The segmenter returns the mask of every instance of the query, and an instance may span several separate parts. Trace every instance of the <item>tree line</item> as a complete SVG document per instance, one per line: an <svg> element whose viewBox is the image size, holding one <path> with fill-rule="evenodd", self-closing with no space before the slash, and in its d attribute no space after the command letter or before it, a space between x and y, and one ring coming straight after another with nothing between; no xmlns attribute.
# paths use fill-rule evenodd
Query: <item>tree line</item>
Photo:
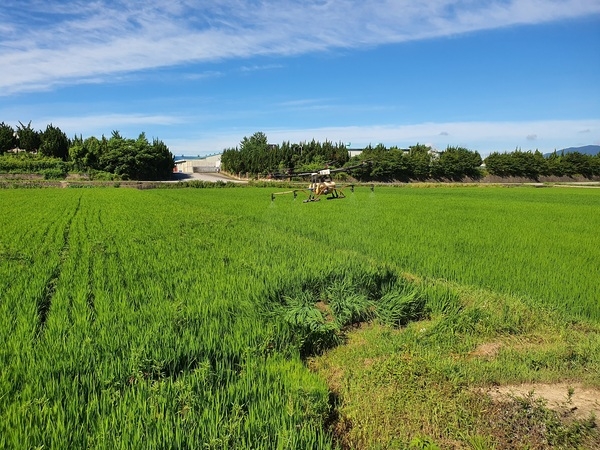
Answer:
<svg viewBox="0 0 600 450"><path fill-rule="evenodd" d="M533 152L517 150L507 153L494 152L483 160L479 153L459 146L450 146L442 151L436 151L429 146L418 144L404 149L396 147L388 148L382 144L365 148L360 155L349 158L346 146L341 143L335 144L328 141L321 143L314 140L295 144L284 142L280 145L268 144L267 136L261 131L249 137L244 137L238 147L224 150L221 160L222 169L231 173L257 176L314 171L325 166L335 168L354 165L366 161L370 162L352 171L352 176L361 181L381 181L442 180L458 181L466 179L478 179L487 174L505 177L513 176L535 179L541 176L568 176L579 175L591 177L600 175L600 155L592 156L575 152L563 154L555 152L547 157L538 151Z"/></svg>
<svg viewBox="0 0 600 450"><path fill-rule="evenodd" d="M486 169L490 174L505 177L512 176L536 179L541 176L569 176L580 175L589 178L600 175L600 153L594 156L577 152L564 153L555 151L547 156L538 151L533 152L517 149L510 153L492 153L485 159Z"/></svg>
<svg viewBox="0 0 600 450"><path fill-rule="evenodd" d="M369 146L361 152L363 153L351 159L350 164L370 160L370 164L362 167L353 175L364 181L389 181L393 180L402 181L435 179L457 181L467 178L477 179L482 176L480 168L482 161L480 154L462 147L448 147L444 152L437 152L430 147L422 144L417 144L406 149L401 149L397 147L388 148L381 144L374 147Z"/></svg>
<svg viewBox="0 0 600 450"><path fill-rule="evenodd" d="M321 143L316 141L304 142L292 144L288 141L278 145L268 144L267 136L260 131L249 137L244 137L240 143L239 147L224 150L221 157L221 165L222 169L235 174L249 174L253 176L266 176L270 174L292 172L302 172L314 170L329 165L333 167L340 167L349 161L347 148L341 143L334 144L328 141Z"/></svg>
<svg viewBox="0 0 600 450"><path fill-rule="evenodd" d="M259 132L250 137L244 137L238 147L224 150L221 160L222 169L229 172L260 176L314 171L326 167L336 168L354 165L368 160L370 164L353 170L352 175L362 181L376 180L383 181L439 178L458 180L468 177L477 178L481 176L479 170L482 160L479 154L460 147L449 147L446 151L439 153L433 151L430 147L418 144L407 149L400 149L396 147L388 148L381 144L363 149L359 156L349 158L347 147L341 143L311 141L293 144L284 141L281 145L268 144L266 134Z"/></svg>
<svg viewBox="0 0 600 450"><path fill-rule="evenodd" d="M0 163L0 170L8 172L13 171L55 171L56 175L65 174L70 171L108 173L123 179L142 180L151 180L166 179L171 176L174 165L174 157L165 143L157 138L150 143L143 132L135 140L122 137L118 131L113 131L110 138L103 137L97 138L92 136L85 139L80 135L70 139L57 127L49 124L44 131L37 131L31 127L31 121L26 125L20 122L16 129L3 122L0 125L0 155L4 155ZM20 151L9 156L8 152L16 149Z"/></svg>
<svg viewBox="0 0 600 450"><path fill-rule="evenodd" d="M307 172L326 167L336 168L354 165L367 160L371 163L354 170L352 175L360 181L460 180L482 178L486 173L503 177L523 177L534 179L544 176L569 176L580 175L589 178L600 175L600 154L593 156L575 152L563 154L556 152L546 156L539 152L517 150L507 153L493 152L483 160L478 152L461 147L450 146L439 152L426 145L418 144L404 149L396 147L387 148L382 144L365 148L360 155L350 158L346 146L341 143L311 141L296 143L284 142L280 145L269 144L266 134L258 132L251 136L242 138L239 147L224 149L221 159L221 168L231 173L261 177L280 173ZM16 148L23 152L0 158L0 172L44 172L59 176L74 171L115 175L122 179L153 180L170 178L174 164L174 157L165 144L156 138L150 143L143 132L134 139L123 138L118 131L113 131L110 138L83 137L79 135L70 140L59 128L49 124L44 131L37 131L31 127L31 121L26 125L20 122L16 129L2 122L0 126L0 156Z"/></svg>
<svg viewBox="0 0 600 450"><path fill-rule="evenodd" d="M429 179L459 181L466 178L478 179L487 174L503 177L518 177L537 179L542 176L573 176L578 175L589 178L600 175L600 153L594 156L575 152L564 153L556 151L547 156L538 151L523 151L519 149L507 153L493 152L483 160L477 152L461 147L450 146L440 152L433 151L430 147L418 144L407 149L392 148L387 150L382 144L374 148L368 146L355 160L368 160L372 162L370 166L357 173L360 180L378 180L382 181L395 180L401 181Z"/></svg>

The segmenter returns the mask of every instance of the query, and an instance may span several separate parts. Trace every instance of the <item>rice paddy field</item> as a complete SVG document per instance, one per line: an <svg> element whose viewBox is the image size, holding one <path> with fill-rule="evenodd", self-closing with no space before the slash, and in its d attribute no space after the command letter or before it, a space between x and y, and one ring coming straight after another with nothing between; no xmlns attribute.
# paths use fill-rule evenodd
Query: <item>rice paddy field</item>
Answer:
<svg viewBox="0 0 600 450"><path fill-rule="evenodd" d="M151 449L504 448L593 448L600 443L594 416L575 418L556 415L534 400L498 402L476 390L514 383L564 383L596 389L600 386L600 195L597 189L470 187L390 187L358 189L345 199L307 204L282 196L271 202L272 187L223 189L0 189L0 448L13 449ZM478 351L484 344L494 345L491 354ZM544 424L538 436L531 426Z"/></svg>

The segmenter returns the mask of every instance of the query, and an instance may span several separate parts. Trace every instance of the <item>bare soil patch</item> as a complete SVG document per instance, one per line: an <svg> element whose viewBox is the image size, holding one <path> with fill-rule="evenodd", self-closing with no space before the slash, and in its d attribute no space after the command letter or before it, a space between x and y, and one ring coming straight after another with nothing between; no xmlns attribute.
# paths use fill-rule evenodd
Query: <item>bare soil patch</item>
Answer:
<svg viewBox="0 0 600 450"><path fill-rule="evenodd" d="M580 419L588 419L592 413L595 417L597 423L600 416L600 389L586 388L580 384L558 383L553 384L527 384L500 386L494 387L487 392L494 400L502 401L512 397L526 397L532 393L535 398L540 398L544 400L548 408L562 413L568 412L573 418Z"/></svg>

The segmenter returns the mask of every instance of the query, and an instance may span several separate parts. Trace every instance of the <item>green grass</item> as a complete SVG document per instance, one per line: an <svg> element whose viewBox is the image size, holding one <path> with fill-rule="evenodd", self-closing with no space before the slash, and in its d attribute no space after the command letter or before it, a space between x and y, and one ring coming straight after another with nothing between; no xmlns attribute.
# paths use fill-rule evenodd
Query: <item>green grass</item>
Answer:
<svg viewBox="0 0 600 450"><path fill-rule="evenodd" d="M344 200L306 204L281 197L272 203L269 189L68 189L0 190L0 337L0 448L328 448L335 447L330 392L334 375L343 372L339 411L343 420L355 421L347 434L357 445L408 446L413 438L480 442L494 433L479 422L486 403L473 400L466 387L520 381L551 381L572 377L597 386L600 306L597 297L600 266L598 195L592 190L504 188L359 189ZM491 340L507 342L495 359L483 361L466 357L478 344ZM387 411L374 411L358 426L351 409L370 410L350 403L356 394ZM352 326L369 319L374 325L356 332L365 338L364 357L354 353ZM398 429L393 415L406 408L406 427ZM324 352L323 361L313 362L319 373L307 369L307 359ZM370 361L362 371L347 372L359 358ZM425 417L425 429L412 429L416 417Z"/></svg>

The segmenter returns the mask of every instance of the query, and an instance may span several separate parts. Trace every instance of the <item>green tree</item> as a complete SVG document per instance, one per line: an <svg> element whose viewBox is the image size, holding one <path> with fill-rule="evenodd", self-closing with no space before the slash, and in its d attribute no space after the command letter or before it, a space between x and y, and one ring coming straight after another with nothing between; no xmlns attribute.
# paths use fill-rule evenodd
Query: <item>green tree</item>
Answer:
<svg viewBox="0 0 600 450"><path fill-rule="evenodd" d="M536 149L536 150L533 154L533 163L536 171L539 175L543 175L545 176L550 175L550 172L548 160L540 151Z"/></svg>
<svg viewBox="0 0 600 450"><path fill-rule="evenodd" d="M581 175L589 178L593 175L594 171L593 162L593 156L584 154L577 152L570 152L563 156L563 163L566 167L565 172L569 175Z"/></svg>
<svg viewBox="0 0 600 450"><path fill-rule="evenodd" d="M512 162L512 170L514 176L521 176L534 179L537 179L543 169L540 165L539 159L530 151L524 152L519 149L511 154Z"/></svg>
<svg viewBox="0 0 600 450"><path fill-rule="evenodd" d="M490 175L503 176L508 176L510 170L508 164L508 156L506 153L492 152L484 160L487 170Z"/></svg>
<svg viewBox="0 0 600 450"><path fill-rule="evenodd" d="M0 154L1 154L16 147L17 142L14 129L9 125L2 122L0 125Z"/></svg>
<svg viewBox="0 0 600 450"><path fill-rule="evenodd" d="M106 143L104 143L95 137L92 136L84 140L80 137L73 140L69 149L69 158L73 163L76 169L83 171L92 169L93 170L100 170L99 161L104 149L106 148Z"/></svg>
<svg viewBox="0 0 600 450"><path fill-rule="evenodd" d="M549 175L560 176L564 175L563 167L561 163L562 155L557 154L556 150L546 158L546 165L547 169L546 174Z"/></svg>
<svg viewBox="0 0 600 450"><path fill-rule="evenodd" d="M592 174L595 176L600 176L600 153L591 158Z"/></svg>
<svg viewBox="0 0 600 450"><path fill-rule="evenodd" d="M162 141L156 139L150 145L144 133L140 134L137 140L123 138L118 131L113 131L111 138L104 145L104 140L100 143L102 147L107 146L101 152L98 165L101 170L119 175L125 179L150 180L166 179L171 176L174 165L173 155Z"/></svg>
<svg viewBox="0 0 600 450"><path fill-rule="evenodd" d="M508 153L501 153L495 152L491 154L484 160L488 171L491 175L495 175L503 177L513 176L520 177L537 178L540 173L536 158L532 152L524 152L517 148L514 152Z"/></svg>
<svg viewBox="0 0 600 450"><path fill-rule="evenodd" d="M83 163L83 159L85 155L84 146L84 142L82 136L76 136L71 142L68 152L69 156L69 160L72 161L74 168L78 170L85 170L85 167Z"/></svg>
<svg viewBox="0 0 600 450"><path fill-rule="evenodd" d="M408 153L404 150L395 147L390 149L389 154L390 163L392 167L392 176L394 180L405 181L405 182L409 181L412 175L412 171L409 158L407 158Z"/></svg>
<svg viewBox="0 0 600 450"><path fill-rule="evenodd" d="M363 151L360 156L360 160L364 161L367 160L371 161L371 165L364 168L364 170L359 169L355 171L354 175L360 179L364 172L364 171L368 171L367 179L385 181L390 181L394 179L394 161L389 151L384 145L380 143L374 147L368 145Z"/></svg>
<svg viewBox="0 0 600 450"><path fill-rule="evenodd" d="M482 164L482 159L478 152L474 152L462 147L455 147L449 146L445 151L440 154L439 159L432 162L432 174L438 178L444 178L452 180L459 181L466 177L475 178L479 178L481 174L478 167Z"/></svg>
<svg viewBox="0 0 600 450"><path fill-rule="evenodd" d="M368 161L369 164L352 170L352 176L362 181L369 181L373 180L386 181L408 181L414 177L413 172L413 167L414 163L409 156L409 151L401 149L397 147L386 148L383 144L378 144L376 147L368 146L362 151L360 155L354 157L348 162L347 167ZM429 164L429 155L427 154L427 168Z"/></svg>
<svg viewBox="0 0 600 450"><path fill-rule="evenodd" d="M229 172L233 173L237 173L244 172L243 168L243 164L240 152L237 148L231 148L223 150L221 157L221 166L223 170Z"/></svg>
<svg viewBox="0 0 600 450"><path fill-rule="evenodd" d="M409 147L409 152L407 156L410 170L410 177L414 179L421 180L427 179L430 175L431 163L431 147L421 144L417 144Z"/></svg>
<svg viewBox="0 0 600 450"><path fill-rule="evenodd" d="M41 144L38 151L43 155L46 156L59 158L66 161L69 155L69 147L70 145L69 140L64 132L62 132L59 128L49 124L46 129L41 135Z"/></svg>
<svg viewBox="0 0 600 450"><path fill-rule="evenodd" d="M342 167L348 160L348 151L342 143L335 144L329 141L322 143L315 140L308 142L304 141L299 143L284 142L280 145L268 144L267 136L260 131L249 137L244 137L240 143L239 147L226 149L222 153L221 162L223 170L235 173L248 173L254 175L263 175L293 171L306 171L327 166L332 167Z"/></svg>
<svg viewBox="0 0 600 450"><path fill-rule="evenodd" d="M269 170L266 166L267 156L266 158L269 149L267 136L262 132L255 132L250 138L244 137L240 143L240 151L247 171L253 174L257 174Z"/></svg>
<svg viewBox="0 0 600 450"><path fill-rule="evenodd" d="M152 143L146 147L146 152L138 152L138 167L140 171L140 176L142 179L155 180L168 179L172 176L174 165L174 158L167 145L162 141L155 138Z"/></svg>
<svg viewBox="0 0 600 450"><path fill-rule="evenodd" d="M17 129L17 135L18 143L18 147L29 152L34 152L38 150L41 144L41 139L40 132L35 130L31 126L31 120L26 127L20 120Z"/></svg>

